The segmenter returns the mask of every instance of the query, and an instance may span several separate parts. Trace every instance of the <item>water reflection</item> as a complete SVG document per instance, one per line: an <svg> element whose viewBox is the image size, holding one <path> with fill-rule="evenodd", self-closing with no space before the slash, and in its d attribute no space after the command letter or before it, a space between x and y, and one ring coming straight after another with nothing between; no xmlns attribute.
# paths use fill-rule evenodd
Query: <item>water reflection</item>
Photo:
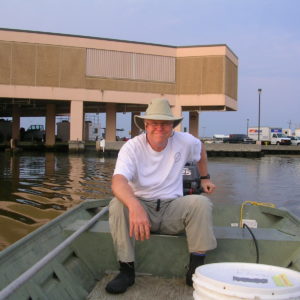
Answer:
<svg viewBox="0 0 300 300"><path fill-rule="evenodd" d="M0 156L0 249L4 248L57 216L73 206L87 199L104 198L111 198L110 181L116 159L103 159L92 153L88 155L70 155L63 153L22 153L18 155L12 155L2 152ZM270 202L275 204L279 207L285 207L300 217L300 161L299 157L267 156L259 159L220 157L211 157L209 165L210 173L218 188L214 194L210 196L214 203L235 203L239 204L247 200L253 201Z"/></svg>
<svg viewBox="0 0 300 300"><path fill-rule="evenodd" d="M0 182L0 249L4 248L57 216L67 209L89 198L111 198L110 184L110 180L114 162L110 163L110 160L96 157L86 157L82 155L71 155L50 153L34 154L11 155L7 153L0 153L0 170L2 175Z"/></svg>

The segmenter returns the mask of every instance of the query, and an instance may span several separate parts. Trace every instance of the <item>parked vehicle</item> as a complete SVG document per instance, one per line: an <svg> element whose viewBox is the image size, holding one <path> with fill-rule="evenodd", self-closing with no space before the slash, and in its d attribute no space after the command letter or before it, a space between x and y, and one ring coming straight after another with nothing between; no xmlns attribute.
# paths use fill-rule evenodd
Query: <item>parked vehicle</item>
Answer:
<svg viewBox="0 0 300 300"><path fill-rule="evenodd" d="M45 140L45 132L44 125L30 125L30 126L25 132L21 131L21 140L26 141L38 141L40 142Z"/></svg>
<svg viewBox="0 0 300 300"><path fill-rule="evenodd" d="M300 137L292 136L288 136L291 140L291 145L293 145L300 146Z"/></svg>
<svg viewBox="0 0 300 300"><path fill-rule="evenodd" d="M245 134L230 134L228 138L224 138L223 141L225 143L240 143L249 144L253 144L256 142L251 138L250 138Z"/></svg>
<svg viewBox="0 0 300 300"><path fill-rule="evenodd" d="M229 138L229 135L219 134L215 134L214 136L213 134L213 138L212 142L215 143L222 143Z"/></svg>
<svg viewBox="0 0 300 300"><path fill-rule="evenodd" d="M274 127L260 127L259 139L262 143L263 144L284 145L290 145L292 140L282 133L282 128ZM258 141L258 127L252 127L248 129L248 136L254 140L254 141Z"/></svg>

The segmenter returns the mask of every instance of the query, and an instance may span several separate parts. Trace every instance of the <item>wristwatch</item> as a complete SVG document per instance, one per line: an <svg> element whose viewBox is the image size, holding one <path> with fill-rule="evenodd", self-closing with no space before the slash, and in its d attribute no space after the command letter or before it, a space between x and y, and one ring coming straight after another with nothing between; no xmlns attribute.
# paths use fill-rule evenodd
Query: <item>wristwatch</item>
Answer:
<svg viewBox="0 0 300 300"><path fill-rule="evenodd" d="M210 174L205 175L207 176L200 176L201 181L203 179L210 179Z"/></svg>

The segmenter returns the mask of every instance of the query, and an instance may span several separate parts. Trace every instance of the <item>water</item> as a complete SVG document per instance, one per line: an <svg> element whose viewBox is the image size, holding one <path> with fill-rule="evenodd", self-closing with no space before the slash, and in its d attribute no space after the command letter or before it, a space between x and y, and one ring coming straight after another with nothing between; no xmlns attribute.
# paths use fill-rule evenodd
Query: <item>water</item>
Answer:
<svg viewBox="0 0 300 300"><path fill-rule="evenodd" d="M87 199L104 198L112 198L110 186L112 174L115 162L115 158L100 158L94 153L82 155L69 155L65 153L23 153L16 155L0 152L0 250L1 250L70 208ZM300 164L299 156L268 156L261 158L253 159L247 158L209 157L209 168L212 179L217 186L216 192L210 197L214 203L241 203L247 200L275 203L277 207L285 207L300 217Z"/></svg>

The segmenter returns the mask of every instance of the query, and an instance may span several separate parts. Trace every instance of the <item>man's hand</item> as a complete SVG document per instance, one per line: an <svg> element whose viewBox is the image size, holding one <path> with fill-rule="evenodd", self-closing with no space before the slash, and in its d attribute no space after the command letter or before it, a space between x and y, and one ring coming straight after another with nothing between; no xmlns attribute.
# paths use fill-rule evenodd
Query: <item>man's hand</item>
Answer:
<svg viewBox="0 0 300 300"><path fill-rule="evenodd" d="M129 208L129 219L130 233L130 237L134 236L135 239L143 241L150 238L150 224L148 216L144 209L140 203L136 203L136 204Z"/></svg>
<svg viewBox="0 0 300 300"><path fill-rule="evenodd" d="M210 194L215 190L216 186L208 179L202 179L201 182L201 186L203 190L204 193Z"/></svg>
<svg viewBox="0 0 300 300"><path fill-rule="evenodd" d="M128 181L123 175L117 174L112 177L112 189L115 196L128 208L129 214L129 223L130 237L134 236L136 240L144 240L150 238L150 224L148 216L146 212L138 199L134 195L133 191L131 187L128 183Z"/></svg>

